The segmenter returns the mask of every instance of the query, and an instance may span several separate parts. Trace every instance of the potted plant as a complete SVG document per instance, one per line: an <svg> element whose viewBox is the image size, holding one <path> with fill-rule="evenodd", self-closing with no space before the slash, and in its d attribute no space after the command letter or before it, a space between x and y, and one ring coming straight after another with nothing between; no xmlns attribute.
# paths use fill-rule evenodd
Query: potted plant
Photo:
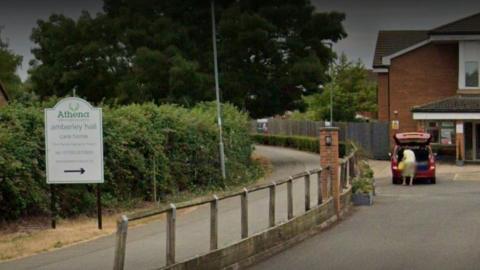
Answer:
<svg viewBox="0 0 480 270"><path fill-rule="evenodd" d="M373 193L374 189L373 182L372 178L365 177L361 177L353 181L352 186L352 201L354 205L372 205L373 203Z"/></svg>

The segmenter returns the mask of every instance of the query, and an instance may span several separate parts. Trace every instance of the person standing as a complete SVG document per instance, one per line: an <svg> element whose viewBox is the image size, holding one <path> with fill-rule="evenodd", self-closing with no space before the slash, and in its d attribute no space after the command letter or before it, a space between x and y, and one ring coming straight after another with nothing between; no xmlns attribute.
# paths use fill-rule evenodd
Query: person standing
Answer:
<svg viewBox="0 0 480 270"><path fill-rule="evenodd" d="M413 185L414 175L415 177L416 165L416 160L415 153L410 149L405 149L403 152L403 156L402 161L404 164L404 168L402 172L403 183L408 186L408 182L411 185ZM408 181L407 183L407 178L409 178L409 182Z"/></svg>

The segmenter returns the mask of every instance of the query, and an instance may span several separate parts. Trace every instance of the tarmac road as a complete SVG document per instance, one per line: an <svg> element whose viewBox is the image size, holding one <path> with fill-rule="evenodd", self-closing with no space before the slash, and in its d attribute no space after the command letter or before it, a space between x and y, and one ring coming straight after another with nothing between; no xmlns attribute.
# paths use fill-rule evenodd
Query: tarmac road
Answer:
<svg viewBox="0 0 480 270"><path fill-rule="evenodd" d="M8 262L0 263L0 269L18 270L27 269L40 269L44 270L63 269L85 270L90 269L112 269L113 265L114 245L114 237L113 235L62 249ZM137 270L158 268L165 265L165 224L162 220L140 227L130 229L128 233L126 263L126 269L133 269ZM180 261L208 251L209 247L209 205L198 207L195 211L177 217L177 260ZM271 181L280 179L305 170L319 168L319 159L318 155L282 148L258 146L257 153L270 159L273 166L272 174L262 181ZM224 246L240 239L240 198L233 198L219 202L219 247ZM252 193L249 196L249 230L251 234L267 228L268 222L268 190ZM277 188L277 221L286 220L286 198L285 185ZM303 212L304 203L303 198L304 190L303 181L294 184L294 213L299 214ZM316 190L316 177L312 176L312 190ZM316 196L313 191L311 202L316 202Z"/></svg>
<svg viewBox="0 0 480 270"><path fill-rule="evenodd" d="M444 164L437 166L437 185L392 186L388 170L388 162L371 162L377 175L377 194L374 205L370 207L355 207L353 215L327 231L311 238L250 268L251 270L314 269L380 269L480 269L480 172L477 166L466 166L462 168ZM469 171L468 177L462 172ZM472 179L472 175L478 176Z"/></svg>

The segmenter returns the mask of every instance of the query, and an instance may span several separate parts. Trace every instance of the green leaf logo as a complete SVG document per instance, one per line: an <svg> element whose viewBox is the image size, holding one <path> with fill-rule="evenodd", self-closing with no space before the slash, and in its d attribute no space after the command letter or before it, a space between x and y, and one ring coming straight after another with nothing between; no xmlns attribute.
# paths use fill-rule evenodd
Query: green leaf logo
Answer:
<svg viewBox="0 0 480 270"><path fill-rule="evenodd" d="M70 110L70 111L75 112L79 110L80 104L78 103L69 103L69 106L68 106Z"/></svg>

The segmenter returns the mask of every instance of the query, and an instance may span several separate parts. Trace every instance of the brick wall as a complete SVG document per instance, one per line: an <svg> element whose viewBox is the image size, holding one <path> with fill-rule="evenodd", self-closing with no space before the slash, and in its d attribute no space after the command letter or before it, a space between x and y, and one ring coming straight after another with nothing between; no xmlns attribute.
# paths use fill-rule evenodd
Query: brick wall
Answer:
<svg viewBox="0 0 480 270"><path fill-rule="evenodd" d="M399 132L416 131L417 127L417 123L413 120L411 110L413 106L421 105L454 95L456 94L458 87L458 44L429 44L424 46L396 58L392 59L389 72L390 80L390 114L391 120L399 120L400 124ZM382 103L379 103L379 115L386 116L380 113L382 109ZM379 84L381 86L383 78L379 76ZM396 116L393 111L399 111Z"/></svg>
<svg viewBox="0 0 480 270"><path fill-rule="evenodd" d="M378 119L381 121L388 121L388 73L378 73L377 76L377 91L378 113Z"/></svg>

